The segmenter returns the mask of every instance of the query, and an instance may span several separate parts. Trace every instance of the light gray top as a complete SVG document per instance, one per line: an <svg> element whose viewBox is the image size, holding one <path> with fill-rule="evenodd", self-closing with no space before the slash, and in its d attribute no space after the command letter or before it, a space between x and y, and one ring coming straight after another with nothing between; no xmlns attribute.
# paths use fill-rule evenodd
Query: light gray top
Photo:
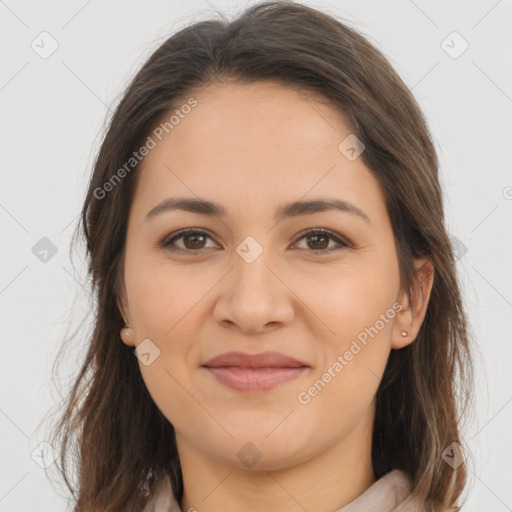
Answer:
<svg viewBox="0 0 512 512"><path fill-rule="evenodd" d="M393 470L379 479L364 492L354 500L335 512L420 512L424 509L419 501L409 502L405 499L410 495L410 480L406 474L399 470ZM182 511L174 495L169 479L167 478L161 482L154 496L147 504L143 512L188 512Z"/></svg>

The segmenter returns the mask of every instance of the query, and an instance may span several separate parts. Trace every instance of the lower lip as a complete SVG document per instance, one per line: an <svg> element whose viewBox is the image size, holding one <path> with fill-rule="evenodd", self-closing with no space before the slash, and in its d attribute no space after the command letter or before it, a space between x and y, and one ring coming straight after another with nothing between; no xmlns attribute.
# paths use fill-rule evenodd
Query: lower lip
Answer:
<svg viewBox="0 0 512 512"><path fill-rule="evenodd" d="M225 367L205 367L221 383L233 389L240 391L253 391L257 392L270 390L284 383L295 379L301 375L307 367L262 368L257 369L253 368Z"/></svg>

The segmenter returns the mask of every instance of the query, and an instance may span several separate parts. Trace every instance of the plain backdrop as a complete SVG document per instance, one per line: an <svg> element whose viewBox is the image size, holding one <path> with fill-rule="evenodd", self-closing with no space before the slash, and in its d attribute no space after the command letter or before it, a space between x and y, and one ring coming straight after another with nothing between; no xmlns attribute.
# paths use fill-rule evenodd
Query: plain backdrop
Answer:
<svg viewBox="0 0 512 512"><path fill-rule="evenodd" d="M91 310L82 245L71 259L70 244L108 112L115 106L127 82L154 49L177 30L193 22L212 17L217 9L231 18L253 2L219 0L155 1L148 2L83 0L41 1L0 0L0 106L1 154L0 221L1 228L0 273L1 342L0 373L0 512L56 512L68 510L65 499L59 495L42 468L51 458L43 419L58 398L58 388L67 388L83 352L83 347L92 318L79 325ZM453 1L394 0L386 2L378 1L323 0L304 3L344 19L383 51L418 100L428 120L439 154L448 228L458 252L458 270L476 348L476 414L467 428L467 449L471 452L469 496L465 511L503 512L512 510L511 430L512 424L512 347L509 324L512 317L512 177L510 151L512 140L512 4L511 0ZM63 340L75 327L79 331L56 384L52 384L52 365Z"/></svg>

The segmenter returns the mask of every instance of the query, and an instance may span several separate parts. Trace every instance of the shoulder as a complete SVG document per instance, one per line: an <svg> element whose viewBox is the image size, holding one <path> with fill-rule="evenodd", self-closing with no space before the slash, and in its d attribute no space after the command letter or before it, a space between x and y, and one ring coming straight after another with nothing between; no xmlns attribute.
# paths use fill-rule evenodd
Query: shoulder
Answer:
<svg viewBox="0 0 512 512"><path fill-rule="evenodd" d="M338 512L412 512L420 512L423 510L421 502L414 500L410 497L411 487L411 481L408 475L401 470L395 469L385 474L375 482L369 488L353 501L343 507Z"/></svg>
<svg viewBox="0 0 512 512"><path fill-rule="evenodd" d="M152 495L146 505L143 512L182 512L180 507L175 497L169 477L166 476L158 482Z"/></svg>

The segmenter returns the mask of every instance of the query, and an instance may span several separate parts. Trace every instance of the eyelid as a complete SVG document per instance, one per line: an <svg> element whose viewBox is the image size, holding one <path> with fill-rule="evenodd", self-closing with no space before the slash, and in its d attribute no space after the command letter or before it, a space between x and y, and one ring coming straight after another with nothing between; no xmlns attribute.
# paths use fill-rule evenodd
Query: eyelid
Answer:
<svg viewBox="0 0 512 512"><path fill-rule="evenodd" d="M333 241L337 243L339 247L336 247L328 249L319 250L307 249L302 249L311 253L324 254L338 249L345 248L353 248L352 244L342 236L335 232L325 228L309 228L302 231L297 235L296 239L293 244L297 243L306 236L309 235L321 234L327 236Z"/></svg>
<svg viewBox="0 0 512 512"><path fill-rule="evenodd" d="M201 228L185 228L174 233L164 238L163 240L159 245L164 249L169 251L174 252L200 253L206 249L199 249L195 251L186 249L182 249L177 247L171 247L173 243L186 235L191 234L198 234L205 235L210 239L214 240L213 236L211 235L205 230Z"/></svg>
<svg viewBox="0 0 512 512"><path fill-rule="evenodd" d="M297 235L295 240L292 245L294 245L304 238L308 235L322 234L327 236L333 241L338 244L338 247L327 249L316 250L310 249L298 249L300 250L307 251L311 253L323 254L345 248L353 248L353 244L344 237L335 232L328 229L318 227L320 228L308 228L302 231ZM204 235L214 241L214 238L208 231L202 228L186 228L176 232L165 238L160 244L163 249L178 253L195 253L200 254L208 248L206 248L195 250L183 249L176 247L171 247L173 243L188 234L197 234Z"/></svg>

